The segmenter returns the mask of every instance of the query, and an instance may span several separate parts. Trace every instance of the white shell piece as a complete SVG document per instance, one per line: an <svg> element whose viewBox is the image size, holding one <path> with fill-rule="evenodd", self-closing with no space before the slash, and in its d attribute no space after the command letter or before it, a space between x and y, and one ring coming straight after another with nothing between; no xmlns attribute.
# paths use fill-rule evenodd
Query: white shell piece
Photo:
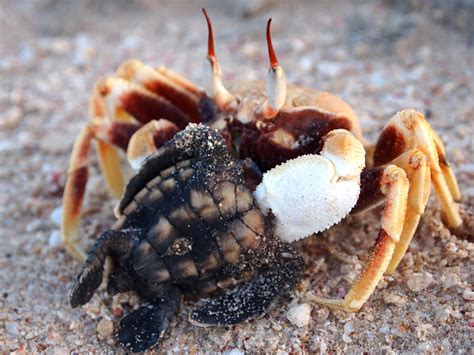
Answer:
<svg viewBox="0 0 474 355"><path fill-rule="evenodd" d="M286 162L276 167L264 174L262 183L258 185L254 195L261 210L266 214L270 209L275 217L276 228L275 233L281 240L290 243L324 230L337 223L350 212L357 202L360 192L360 176L358 175L349 178L339 179L334 166L332 162L326 158L319 155L304 155Z"/></svg>

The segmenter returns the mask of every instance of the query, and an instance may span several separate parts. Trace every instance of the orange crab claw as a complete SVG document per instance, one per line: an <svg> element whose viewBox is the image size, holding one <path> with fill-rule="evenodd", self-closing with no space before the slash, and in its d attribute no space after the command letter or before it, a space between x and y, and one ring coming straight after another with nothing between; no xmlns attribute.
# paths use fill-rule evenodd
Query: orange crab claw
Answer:
<svg viewBox="0 0 474 355"><path fill-rule="evenodd" d="M206 86L206 91L208 95L214 99L218 108L222 110L230 110L236 103L236 99L224 86L222 82L222 74L220 65L216 57L215 52L213 31L212 24L207 12L203 7L202 11L206 19L208 28L208 48L207 59L210 65L210 72L207 79L211 81Z"/></svg>
<svg viewBox="0 0 474 355"><path fill-rule="evenodd" d="M286 99L287 88L286 77L283 68L279 65L272 42L270 28L272 19L270 18L267 23L266 34L270 66L268 73L268 80L267 84L268 98L263 104L262 109L262 113L265 118L272 118L276 116L285 103Z"/></svg>

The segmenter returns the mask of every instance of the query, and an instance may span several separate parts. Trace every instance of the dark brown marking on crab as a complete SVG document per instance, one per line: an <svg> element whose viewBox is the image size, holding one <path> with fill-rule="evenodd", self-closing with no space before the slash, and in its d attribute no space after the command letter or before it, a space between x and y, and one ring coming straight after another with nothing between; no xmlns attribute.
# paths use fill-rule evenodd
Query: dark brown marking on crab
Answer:
<svg viewBox="0 0 474 355"><path fill-rule="evenodd" d="M270 121L265 123L259 131L256 127L248 125L243 128L240 140L239 151L241 158L249 157L256 162L263 171L270 169L279 164L288 160L304 154L316 154L320 152L322 148L322 137L331 131L337 129L346 129L350 131L352 127L351 121L345 117L336 118L329 114L309 109L289 113L282 111L274 118Z"/></svg>
<svg viewBox="0 0 474 355"><path fill-rule="evenodd" d="M185 113L165 99L156 95L146 95L138 91L126 91L120 98L123 109L126 111L142 123L147 123L154 119L163 118L175 123L182 130L189 122L189 118Z"/></svg>
<svg viewBox="0 0 474 355"><path fill-rule="evenodd" d="M382 255L386 253L389 242L393 242L391 237L388 234L382 227L377 238L374 245L372 259L369 266L375 269L378 269L378 265L373 261L381 259L383 258L378 258L379 255Z"/></svg>
<svg viewBox="0 0 474 355"><path fill-rule="evenodd" d="M71 215L77 215L80 211L81 203L84 197L85 188L86 186L86 182L88 178L88 171L87 167L82 167L77 169L70 175L69 179L71 179L74 187L70 192L72 196L72 200L77 201L77 203L72 206Z"/></svg>
<svg viewBox="0 0 474 355"><path fill-rule="evenodd" d="M385 128L382 132L378 140L375 148L374 157L374 165L376 166L388 163L405 151L406 144L405 139L403 133L398 130L395 126L391 125Z"/></svg>
<svg viewBox="0 0 474 355"><path fill-rule="evenodd" d="M175 107L178 107L187 114L189 115L190 121L195 123L199 122L199 104L197 99L187 93L178 90L162 81L150 79L144 82L144 87L150 91L160 96L165 98L171 102Z"/></svg>
<svg viewBox="0 0 474 355"><path fill-rule="evenodd" d="M160 147L165 143L171 139L178 131L179 133L179 128L175 125L170 125L166 127L159 130L153 134L153 140L156 147Z"/></svg>
<svg viewBox="0 0 474 355"><path fill-rule="evenodd" d="M380 182L384 174L385 166L381 166L372 168L364 169L361 175L361 191L356 205L350 213L358 213L363 211L376 205L380 202L382 202L385 196L381 190Z"/></svg>
<svg viewBox="0 0 474 355"><path fill-rule="evenodd" d="M124 150L127 150L128 144L133 134L140 128L139 124L115 121L110 124L109 129L109 142L119 147Z"/></svg>

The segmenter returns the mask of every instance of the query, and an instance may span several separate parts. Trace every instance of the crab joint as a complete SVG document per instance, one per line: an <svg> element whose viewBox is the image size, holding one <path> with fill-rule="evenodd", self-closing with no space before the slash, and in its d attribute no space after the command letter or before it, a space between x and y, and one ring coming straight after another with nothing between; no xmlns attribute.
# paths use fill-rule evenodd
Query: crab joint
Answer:
<svg viewBox="0 0 474 355"><path fill-rule="evenodd" d="M267 118L274 118L285 103L287 90L286 77L283 69L279 64L273 47L270 30L271 22L271 17L267 23L266 36L270 63L270 67L268 73L268 80L267 84L268 98L264 103L262 109L263 116Z"/></svg>
<svg viewBox="0 0 474 355"><path fill-rule="evenodd" d="M206 68L210 69L206 78L207 85L206 86L206 91L209 96L214 99L219 109L228 109L235 105L236 101L235 97L225 88L222 82L222 73L220 65L215 54L213 30L211 22L206 10L203 7L202 11L206 19L208 28L208 48Z"/></svg>

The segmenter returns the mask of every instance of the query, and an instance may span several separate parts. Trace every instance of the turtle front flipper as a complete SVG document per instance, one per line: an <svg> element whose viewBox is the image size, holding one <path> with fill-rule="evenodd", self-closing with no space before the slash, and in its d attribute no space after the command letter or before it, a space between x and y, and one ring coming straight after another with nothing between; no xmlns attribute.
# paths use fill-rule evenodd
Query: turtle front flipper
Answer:
<svg viewBox="0 0 474 355"><path fill-rule="evenodd" d="M244 284L237 286L229 292L217 297L205 300L191 312L190 320L193 324L201 326L224 326L236 324L259 316L264 314L274 299L286 291L294 287L300 277L304 264L302 258L292 249L288 245L279 251L276 262L272 265L268 265L266 269L258 273L255 278Z"/></svg>
<svg viewBox="0 0 474 355"><path fill-rule="evenodd" d="M153 300L139 308L121 320L119 329L116 335L117 340L128 350L134 352L140 352L144 351L155 344L167 329L171 319L176 313L180 304L182 295L180 290L174 286L167 285L160 289L160 293Z"/></svg>
<svg viewBox="0 0 474 355"><path fill-rule="evenodd" d="M105 232L98 238L88 254L85 263L72 288L70 295L70 303L73 308L86 303L91 299L95 291L100 285L102 281L105 260L108 255L113 255L119 258L128 256L132 249L134 239L131 235L121 231L110 230Z"/></svg>

